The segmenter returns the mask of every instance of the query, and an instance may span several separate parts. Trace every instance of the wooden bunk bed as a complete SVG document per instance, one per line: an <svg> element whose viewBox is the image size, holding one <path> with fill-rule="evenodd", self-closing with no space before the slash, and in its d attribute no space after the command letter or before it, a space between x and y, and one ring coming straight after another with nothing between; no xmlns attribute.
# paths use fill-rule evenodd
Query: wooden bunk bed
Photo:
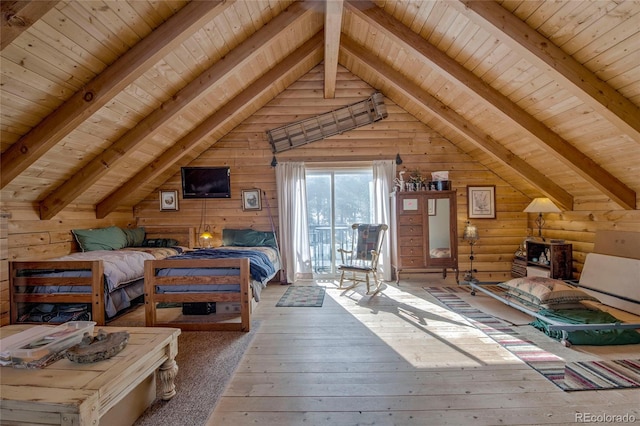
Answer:
<svg viewBox="0 0 640 426"><path fill-rule="evenodd" d="M99 325L105 325L109 318L114 316L134 299L143 295L144 259L164 257L180 252L163 247L128 247L121 250L74 253L60 258L35 261L12 261L9 268L10 287L11 323L36 323L63 322L74 319L79 308L79 315L89 315L89 318ZM168 238L175 239L182 246L193 247L195 239L195 229L191 227L170 228L158 227L145 227L145 239L155 241ZM110 266L112 262L119 261L118 257L125 259L132 269L124 284L117 289L118 294L112 302L108 282L109 268L105 269L105 260ZM28 315L36 307L45 307L36 314ZM49 314L46 310L55 308L57 314ZM65 306L65 313L60 315L59 306ZM114 273L121 272L116 265Z"/></svg>
<svg viewBox="0 0 640 426"><path fill-rule="evenodd" d="M560 341L566 346L570 346L572 342L570 337L572 332L600 332L610 330L629 331L632 335L633 343L636 343L636 330L640 330L640 282L638 278L640 274L640 233L616 231L604 231L597 234L593 253L587 254L579 281L568 281L552 280L536 277L519 279L497 284L507 290L502 293L497 293L477 282L468 282L472 289L472 295L479 291L537 319L537 326L553 334L560 334ZM587 295L578 302L588 310L601 311L617 319L610 322L594 322L576 323L570 316L554 315L554 309L534 303L532 294L538 282L549 287L553 285L552 281L558 281L557 285L563 289L574 288Z"/></svg>

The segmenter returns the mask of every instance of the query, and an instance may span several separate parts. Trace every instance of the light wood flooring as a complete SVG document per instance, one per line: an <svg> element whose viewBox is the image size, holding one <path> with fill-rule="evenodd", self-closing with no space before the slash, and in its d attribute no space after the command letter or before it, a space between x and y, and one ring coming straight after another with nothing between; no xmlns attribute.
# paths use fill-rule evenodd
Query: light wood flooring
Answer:
<svg viewBox="0 0 640 426"><path fill-rule="evenodd" d="M456 285L452 279L435 278L431 274L402 282L400 287L389 284L375 297L364 296L362 286L350 291L338 290L336 282L329 280L297 285L320 285L328 288L322 308L280 308L274 306L288 286L268 285L253 316L260 323L256 336L209 420L208 426L269 425L466 425L571 424L592 416L633 416L640 422L640 389L575 392L564 392L456 314L440 306L422 287L436 285ZM567 358L589 355L583 347L566 348L540 334L544 348ZM609 358L638 356L638 345L627 347L592 348L596 355Z"/></svg>

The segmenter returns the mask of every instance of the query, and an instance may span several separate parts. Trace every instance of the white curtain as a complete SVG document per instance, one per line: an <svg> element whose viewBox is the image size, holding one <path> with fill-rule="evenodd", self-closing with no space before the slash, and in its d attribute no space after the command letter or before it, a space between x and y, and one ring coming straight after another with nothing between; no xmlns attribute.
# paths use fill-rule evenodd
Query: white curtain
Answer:
<svg viewBox="0 0 640 426"><path fill-rule="evenodd" d="M373 162L373 203L374 207L373 218L373 222L385 224L389 226L382 248L379 263L379 268L385 281L390 281L392 277L391 253L392 241L396 227L391 207L393 199L393 190L394 180L396 173L396 165L394 160L379 160Z"/></svg>
<svg viewBox="0 0 640 426"><path fill-rule="evenodd" d="M305 169L304 162L287 162L276 164L276 178L279 208L279 227L281 258L288 283L294 283L297 279L312 278L311 254L307 218L307 203Z"/></svg>

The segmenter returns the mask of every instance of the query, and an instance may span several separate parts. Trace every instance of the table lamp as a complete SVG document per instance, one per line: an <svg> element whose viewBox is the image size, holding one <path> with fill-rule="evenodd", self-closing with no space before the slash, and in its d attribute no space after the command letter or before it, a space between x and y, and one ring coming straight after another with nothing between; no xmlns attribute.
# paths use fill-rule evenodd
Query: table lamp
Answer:
<svg viewBox="0 0 640 426"><path fill-rule="evenodd" d="M524 212L529 213L538 213L538 216L535 221L538 227L538 236L544 241L546 240L542 236L542 229L545 222L543 218L543 213L548 213L553 212L557 213L562 211L548 198L536 198L525 208Z"/></svg>

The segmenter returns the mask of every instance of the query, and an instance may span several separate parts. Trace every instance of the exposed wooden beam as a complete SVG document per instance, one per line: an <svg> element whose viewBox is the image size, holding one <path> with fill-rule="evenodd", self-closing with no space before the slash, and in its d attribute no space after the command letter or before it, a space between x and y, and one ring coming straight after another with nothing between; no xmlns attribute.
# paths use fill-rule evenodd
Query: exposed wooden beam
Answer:
<svg viewBox="0 0 640 426"><path fill-rule="evenodd" d="M405 97L417 103L430 111L438 117L449 127L469 140L495 159L510 168L565 210L573 210L573 197L565 190L543 174L507 149L484 132L448 107L439 100L426 92L413 82L348 37L343 35L341 46L341 52L345 53L355 62L391 86Z"/></svg>
<svg viewBox="0 0 640 426"><path fill-rule="evenodd" d="M335 97L339 48L342 23L343 7L343 0L327 0L325 8L325 26L324 30L325 34L324 74L324 97L328 99Z"/></svg>
<svg viewBox="0 0 640 426"><path fill-rule="evenodd" d="M3 0L0 4L1 17L0 28L0 50L4 49L23 32L43 16L59 2L57 0L53 1L42 0L34 1L7 1Z"/></svg>
<svg viewBox="0 0 640 426"><path fill-rule="evenodd" d="M76 93L4 152L1 159L0 188L4 187L35 162L58 142L150 68L219 13L223 12L233 0L226 1L195 1L189 3L144 39L135 45L97 76L82 89Z"/></svg>
<svg viewBox="0 0 640 426"><path fill-rule="evenodd" d="M640 108L610 86L551 41L494 1L461 0L449 3L469 17L472 21L493 34L528 61L546 72L564 88L583 101L624 133L640 144Z"/></svg>
<svg viewBox="0 0 640 426"><path fill-rule="evenodd" d="M295 3L288 8L217 62L150 114L99 155L92 159L77 173L40 202L40 218L45 221L53 217L134 151L143 141L151 137L162 129L162 125L180 114L191 104L205 95L207 90L223 79L231 75L238 69L246 66L285 34L283 30L305 18L314 11L304 7L299 3Z"/></svg>
<svg viewBox="0 0 640 426"><path fill-rule="evenodd" d="M411 54L415 55L428 63L439 73L460 83L460 87L476 98L482 99L492 110L509 119L515 124L534 137L536 141L564 164L625 209L636 209L636 192L630 188L583 153L498 91L441 51L369 1L350 1L344 4L346 9L381 32Z"/></svg>
<svg viewBox="0 0 640 426"><path fill-rule="evenodd" d="M261 97L276 87L281 86L283 81L289 79L291 74L295 72L301 75L318 65L322 61L323 34L319 32L294 52L258 79L234 98L205 120L185 136L170 147L144 169L99 203L96 207L96 216L100 219L105 217L128 199L139 187L156 178L176 164L189 152L197 147L199 143L247 109L254 111L263 106L256 104ZM300 70L299 65L313 60L304 70Z"/></svg>

